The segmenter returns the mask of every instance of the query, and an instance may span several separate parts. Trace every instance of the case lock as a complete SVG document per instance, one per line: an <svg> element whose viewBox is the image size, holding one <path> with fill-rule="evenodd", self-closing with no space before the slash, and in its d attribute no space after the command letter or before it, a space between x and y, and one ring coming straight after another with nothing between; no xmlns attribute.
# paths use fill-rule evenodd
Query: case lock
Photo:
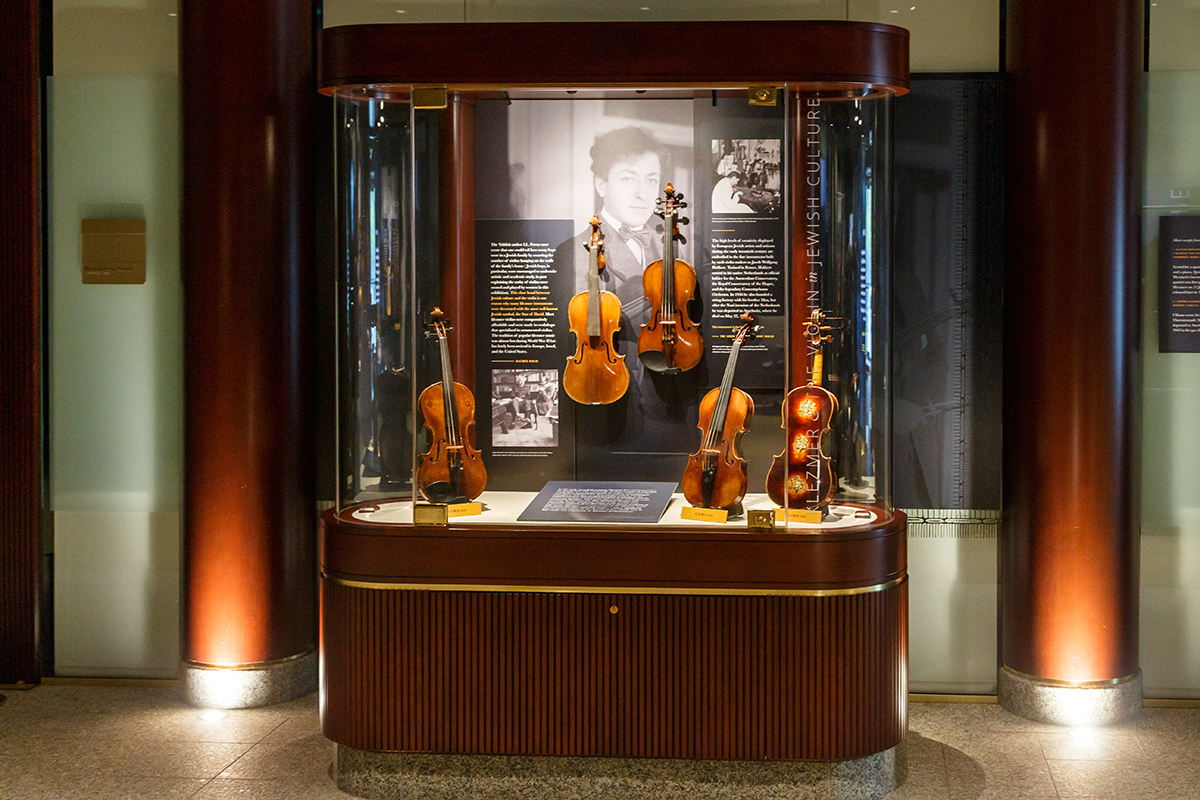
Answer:
<svg viewBox="0 0 1200 800"><path fill-rule="evenodd" d="M778 88L774 86L751 86L748 90L748 101L750 105L769 106L773 106L777 105Z"/></svg>
<svg viewBox="0 0 1200 800"><path fill-rule="evenodd" d="M748 509L746 512L747 517L746 522L748 529L753 532L761 532L768 533L774 531L776 520L773 509Z"/></svg>
<svg viewBox="0 0 1200 800"><path fill-rule="evenodd" d="M415 503L413 507L413 521L415 525L448 526L449 514L448 506L444 504L420 503Z"/></svg>
<svg viewBox="0 0 1200 800"><path fill-rule="evenodd" d="M414 109L445 109L448 104L448 97L446 87L414 87L412 91L412 101Z"/></svg>

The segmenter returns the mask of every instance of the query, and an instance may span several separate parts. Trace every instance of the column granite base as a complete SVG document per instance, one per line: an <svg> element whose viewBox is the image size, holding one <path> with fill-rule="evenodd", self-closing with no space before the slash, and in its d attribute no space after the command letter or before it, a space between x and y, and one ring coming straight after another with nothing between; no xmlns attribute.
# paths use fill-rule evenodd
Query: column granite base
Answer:
<svg viewBox="0 0 1200 800"><path fill-rule="evenodd" d="M836 761L764 762L644 758L448 755L373 752L337 745L336 781L340 790L368 800L496 800L520 797L529 800L558 800L569 797L609 800L694 800L718 796L725 800L878 800L895 790L907 777L906 747L903 743L886 751L861 758Z"/></svg>
<svg viewBox="0 0 1200 800"><path fill-rule="evenodd" d="M179 687L185 702L201 708L228 709L263 707L285 702L316 692L318 681L318 659L316 651L273 662L232 667L221 667L184 661L181 666Z"/></svg>
<svg viewBox="0 0 1200 800"><path fill-rule="evenodd" d="M1103 726L1134 720L1140 715L1142 706L1142 674L1140 670L1131 676L1113 681L1073 684L1036 678L1002 666L998 674L998 702L1005 710L1029 720L1067 726Z"/></svg>

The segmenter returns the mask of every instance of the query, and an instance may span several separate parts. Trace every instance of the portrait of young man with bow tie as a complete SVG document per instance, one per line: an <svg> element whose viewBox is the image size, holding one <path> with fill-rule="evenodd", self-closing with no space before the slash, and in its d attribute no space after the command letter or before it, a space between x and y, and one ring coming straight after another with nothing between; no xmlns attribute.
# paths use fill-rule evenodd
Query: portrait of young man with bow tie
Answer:
<svg viewBox="0 0 1200 800"><path fill-rule="evenodd" d="M670 151L648 128L633 124L598 133L588 153L606 263L600 274L600 288L617 296L623 308L616 342L631 376L628 394L612 406L581 409L580 472L586 475L589 444L625 454L624 468L632 479L649 479L662 472L662 459L686 458L695 430L695 407L708 371L704 366L679 375L663 376L645 369L636 352L639 328L650 319L650 302L645 298L642 277L646 267L663 256L663 235L656 207L668 183L690 185L690 176L677 173L682 166L668 155ZM576 293L587 290L589 224L558 250L559 265L572 264ZM685 258L682 244L676 240L676 257Z"/></svg>
<svg viewBox="0 0 1200 800"><path fill-rule="evenodd" d="M641 276L646 266L662 256L661 234L655 231L655 205L666 182L663 178L664 147L646 128L631 126L612 130L598 136L589 152L595 192L602 204L599 213L607 267L601 272L601 289L617 294L628 314L642 297ZM586 290L586 261L583 270L576 269L576 291ZM576 238L580 251L590 235L590 229L581 232ZM582 260L576 252L577 264Z"/></svg>

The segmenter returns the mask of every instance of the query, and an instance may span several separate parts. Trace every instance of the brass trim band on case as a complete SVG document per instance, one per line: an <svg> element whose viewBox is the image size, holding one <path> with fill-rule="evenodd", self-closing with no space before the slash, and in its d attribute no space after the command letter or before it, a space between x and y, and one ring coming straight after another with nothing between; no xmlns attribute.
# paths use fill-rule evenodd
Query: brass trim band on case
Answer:
<svg viewBox="0 0 1200 800"><path fill-rule="evenodd" d="M300 659L314 655L318 650L311 649L304 652L281 658L260 662L251 662L232 664L219 664L195 661L188 659L181 659L180 663L185 669L204 670L235 671L259 671L279 666Z"/></svg>
<svg viewBox="0 0 1200 800"><path fill-rule="evenodd" d="M553 586L479 584L389 583L354 580L331 577L322 571L322 578L336 584L353 588L388 590L417 590L443 592L551 593L568 594L696 595L735 596L809 596L816 597L857 595L879 592L894 588L907 581L907 575L877 585L839 589L734 589L699 587Z"/></svg>
<svg viewBox="0 0 1200 800"><path fill-rule="evenodd" d="M1092 681L1073 681L1047 678L1028 674L1012 668L1006 665L1001 665L1002 670L1029 682L1044 685L1051 688L1063 688L1078 689L1101 688L1123 684L1134 680L1139 676L1136 672L1130 675L1117 678Z"/></svg>

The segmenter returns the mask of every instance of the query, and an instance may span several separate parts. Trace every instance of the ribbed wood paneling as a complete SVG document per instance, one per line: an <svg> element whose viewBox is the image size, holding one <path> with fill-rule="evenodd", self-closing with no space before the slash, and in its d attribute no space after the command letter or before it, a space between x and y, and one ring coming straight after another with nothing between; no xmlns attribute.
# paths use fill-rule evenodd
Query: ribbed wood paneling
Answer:
<svg viewBox="0 0 1200 800"><path fill-rule="evenodd" d="M704 596L410 591L352 587L323 581L323 731L331 740L360 749L416 752L796 760L851 758L881 751L898 744L905 726L906 585L866 594L825 596Z"/></svg>
<svg viewBox="0 0 1200 800"><path fill-rule="evenodd" d="M41 384L42 380L40 230L40 81L38 56L39 4L33 0L16 0L5 5L5 20L0 30L0 152L0 296L5 303L0 311L0 549L0 683L36 682L41 674L37 631L43 490Z"/></svg>

